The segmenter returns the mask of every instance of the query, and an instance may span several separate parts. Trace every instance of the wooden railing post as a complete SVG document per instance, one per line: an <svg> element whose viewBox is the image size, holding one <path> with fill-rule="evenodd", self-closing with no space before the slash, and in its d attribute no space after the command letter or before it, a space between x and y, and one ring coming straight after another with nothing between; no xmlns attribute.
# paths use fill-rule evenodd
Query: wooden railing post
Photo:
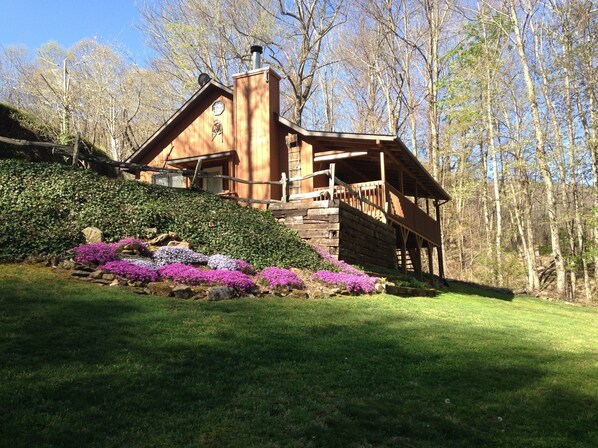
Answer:
<svg viewBox="0 0 598 448"><path fill-rule="evenodd" d="M335 173L335 164L331 162L330 167L329 190L330 201L334 199Z"/></svg>
<svg viewBox="0 0 598 448"><path fill-rule="evenodd" d="M287 191L288 193L288 179L285 172L283 172L281 177L282 189L282 194L281 201L284 202L288 202L288 196Z"/></svg>
<svg viewBox="0 0 598 448"><path fill-rule="evenodd" d="M79 146L80 134L81 133L77 132L73 149L72 162L72 167L76 167L78 163L79 159Z"/></svg>

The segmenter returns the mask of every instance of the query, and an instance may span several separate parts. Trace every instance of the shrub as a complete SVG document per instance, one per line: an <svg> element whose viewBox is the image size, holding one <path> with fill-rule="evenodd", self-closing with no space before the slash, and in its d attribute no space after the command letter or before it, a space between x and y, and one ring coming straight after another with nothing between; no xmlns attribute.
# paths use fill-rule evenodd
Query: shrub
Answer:
<svg viewBox="0 0 598 448"><path fill-rule="evenodd" d="M340 288L356 294L361 293L365 293L372 294L375 290L375 285L377 278L364 275L357 275L340 272L334 272L323 270L319 270L311 276L312 280L320 281L328 286Z"/></svg>
<svg viewBox="0 0 598 448"><path fill-rule="evenodd" d="M269 267L260 272L258 277L260 281L264 283L273 289L299 289L304 287L303 281L301 279L297 274L290 270L276 267Z"/></svg>
<svg viewBox="0 0 598 448"><path fill-rule="evenodd" d="M216 254L209 257L207 264L211 269L222 270L234 271L238 270L238 265L236 260L228 256L220 254Z"/></svg>
<svg viewBox="0 0 598 448"><path fill-rule="evenodd" d="M81 245L74 249L75 255L74 260L80 263L98 265L107 263L117 259L117 251L120 245L113 243L109 243L100 242L96 243L93 243Z"/></svg>
<svg viewBox="0 0 598 448"><path fill-rule="evenodd" d="M152 282L158 280L158 273L154 270L146 268L130 262L120 260L122 261L111 261L99 267L113 274L119 278L133 281L148 282Z"/></svg>
<svg viewBox="0 0 598 448"><path fill-rule="evenodd" d="M165 266L171 264L183 264L187 265L196 264L205 264L208 260L208 256L180 246L165 246L157 249L152 257L158 266Z"/></svg>
<svg viewBox="0 0 598 448"><path fill-rule="evenodd" d="M16 160L0 160L0 261L17 261L30 255L61 254L83 242L81 230L89 226L101 228L108 242L113 242L125 237L142 235L146 227L155 227L161 233L172 230L205 253L225 253L235 259L246 260L259 270L269 266L319 268L325 268L318 254L308 245L299 239L294 231L277 223L270 213L242 206L233 201L225 201L212 194L160 187L123 179L109 179L92 172L49 163L33 163Z"/></svg>

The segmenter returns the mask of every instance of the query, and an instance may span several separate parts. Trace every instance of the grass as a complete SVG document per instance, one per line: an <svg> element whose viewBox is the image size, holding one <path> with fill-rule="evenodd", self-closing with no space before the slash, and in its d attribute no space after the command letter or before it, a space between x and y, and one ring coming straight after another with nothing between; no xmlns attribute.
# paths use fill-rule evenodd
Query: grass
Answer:
<svg viewBox="0 0 598 448"><path fill-rule="evenodd" d="M0 447L225 447L598 447L598 310L517 297L510 301L478 295L481 291L468 287L433 298L402 299L390 296L352 297L327 300L253 299L222 302L189 302L143 296L68 280L46 269L30 266L0 265Z"/></svg>

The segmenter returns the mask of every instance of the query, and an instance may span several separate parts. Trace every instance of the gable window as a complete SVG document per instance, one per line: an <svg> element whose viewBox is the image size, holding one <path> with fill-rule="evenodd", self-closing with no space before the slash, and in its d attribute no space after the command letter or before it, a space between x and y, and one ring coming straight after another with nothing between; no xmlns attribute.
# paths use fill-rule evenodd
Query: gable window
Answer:
<svg viewBox="0 0 598 448"><path fill-rule="evenodd" d="M160 185L175 188L186 188L186 183L185 178L182 174L178 173L165 173L161 174L156 174L152 175L152 184L156 185Z"/></svg>

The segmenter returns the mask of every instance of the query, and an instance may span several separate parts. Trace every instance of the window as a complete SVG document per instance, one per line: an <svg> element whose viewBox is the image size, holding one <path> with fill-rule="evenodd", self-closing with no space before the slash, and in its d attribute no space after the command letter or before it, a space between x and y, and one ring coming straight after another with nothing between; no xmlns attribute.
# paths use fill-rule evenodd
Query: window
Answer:
<svg viewBox="0 0 598 448"><path fill-rule="evenodd" d="M204 177L202 180L203 181L202 188L206 191L214 193L221 193L223 190L223 179L221 178ZM202 169L202 173L222 175L223 174L223 170L222 166L215 166Z"/></svg>
<svg viewBox="0 0 598 448"><path fill-rule="evenodd" d="M175 188L185 188L186 186L185 178L182 174L178 173L166 173L162 174L158 174L152 175L152 183L156 185L160 185Z"/></svg>

